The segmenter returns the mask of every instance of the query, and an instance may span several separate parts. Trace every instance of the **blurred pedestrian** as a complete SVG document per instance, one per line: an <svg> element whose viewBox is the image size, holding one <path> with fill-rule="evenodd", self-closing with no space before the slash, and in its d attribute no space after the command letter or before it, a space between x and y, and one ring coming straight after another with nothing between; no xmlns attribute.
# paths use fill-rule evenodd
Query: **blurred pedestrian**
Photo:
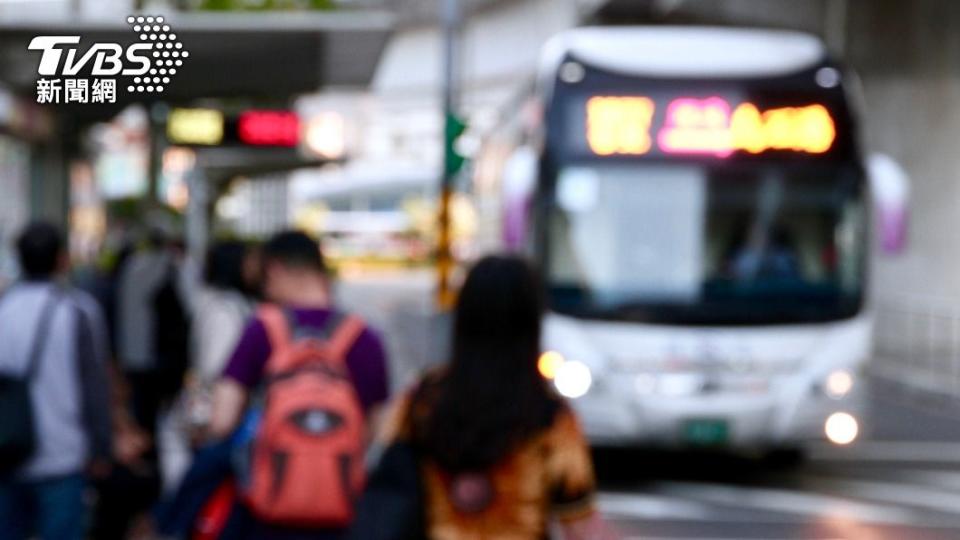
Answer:
<svg viewBox="0 0 960 540"><path fill-rule="evenodd" d="M96 502L90 521L89 536L98 540L126 540L134 517L154 501L157 483L144 457L152 450L153 440L137 423L132 415L130 389L116 362L111 360L108 371L111 391L111 414L113 421L113 459L108 474L96 479ZM116 350L116 299L119 277L126 260L133 252L133 244L122 229L109 232L97 261L71 265L72 269L70 280L74 285L91 295L98 303L106 320L109 338L109 350Z"/></svg>
<svg viewBox="0 0 960 540"><path fill-rule="evenodd" d="M116 468L111 476L99 485L99 500L95 531L102 540L125 538L133 530L144 527L147 512L158 499L161 489L160 459L156 442L160 439L157 427L161 417L181 388L188 363L189 335L189 314L184 275L181 258L182 252L174 238L159 228L153 228L146 239L126 260L119 272L116 296L116 320L117 360L124 383L124 393L136 425L143 430L150 445L144 452L137 443L139 455L135 461Z"/></svg>
<svg viewBox="0 0 960 540"><path fill-rule="evenodd" d="M388 395L388 379L385 352L379 337L356 318L331 306L331 283L318 243L301 232L279 233L262 247L263 294L272 304L260 309L258 316L247 326L224 371L224 377L215 389L211 433L224 439L237 428L252 392L257 391L264 405L249 456L249 470L242 472L238 481L247 503L238 507L227 528L227 537L266 538L335 538L349 521L352 503L362 483L365 426Z"/></svg>
<svg viewBox="0 0 960 540"><path fill-rule="evenodd" d="M68 264L61 233L54 225L38 222L28 226L17 239L17 248L23 279L11 287L0 301L0 370L7 376L25 377L29 389L31 414L34 426L34 450L25 462L19 464L3 463L0 479L0 538L14 540L38 537L44 540L67 540L84 538L86 521L85 492L90 475L107 475L111 453L110 389L107 372L108 353L107 332L99 306L91 297L62 283ZM12 414L23 415L29 411L0 411L5 419Z"/></svg>
<svg viewBox="0 0 960 540"><path fill-rule="evenodd" d="M158 228L150 232L143 245L129 257L120 272L117 294L117 353L120 366L129 385L134 415L139 424L154 436L159 413L164 403L179 390L188 363L189 327L188 303L184 293L185 286L175 242Z"/></svg>
<svg viewBox="0 0 960 540"><path fill-rule="evenodd" d="M455 313L451 360L449 365L425 376L413 391L396 405L385 426L385 441L389 444L403 442L415 449L423 492L421 501L424 531L405 536L393 531L388 538L424 537L434 540L481 538L541 539L549 536L551 519L559 520L565 538L597 540L612 535L599 517L593 503L595 480L587 443L571 408L550 390L538 371L542 311L541 288L536 274L523 260L511 257L488 257L477 263L468 276L460 294ZM353 538L373 538L366 528L387 510L374 508L369 520L362 514Z"/></svg>
<svg viewBox="0 0 960 540"><path fill-rule="evenodd" d="M193 450L201 443L209 423L212 404L212 388L219 379L230 355L236 346L249 318L253 312L253 296L259 281L258 273L252 270L258 257L256 248L240 241L217 241L208 250L204 266L204 281L196 290L193 301L190 337L190 364L183 391L172 412L161 425L161 434L162 464L165 492L170 493L177 488L183 475L189 466Z"/></svg>
<svg viewBox="0 0 960 540"><path fill-rule="evenodd" d="M191 362L190 367L192 375L205 384L212 383L219 379L253 311L253 298L259 286L259 276L250 268L257 264L258 252L256 248L240 241L222 241L214 244L209 250L205 261L203 285L199 288L194 304L193 330L191 336Z"/></svg>

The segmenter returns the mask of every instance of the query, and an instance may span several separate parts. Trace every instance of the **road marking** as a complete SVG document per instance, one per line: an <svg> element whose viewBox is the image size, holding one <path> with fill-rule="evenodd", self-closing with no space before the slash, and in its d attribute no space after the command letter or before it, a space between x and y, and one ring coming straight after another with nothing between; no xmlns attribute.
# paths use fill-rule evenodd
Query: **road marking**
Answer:
<svg viewBox="0 0 960 540"><path fill-rule="evenodd" d="M796 523L797 519L782 515L752 516L731 516L729 511L718 507L712 500L706 503L674 497L628 493L601 492L597 498L598 507L601 513L614 520L669 521L717 523L745 523L749 521L777 524L784 523Z"/></svg>
<svg viewBox="0 0 960 540"><path fill-rule="evenodd" d="M870 462L902 462L919 463L926 462L955 463L960 462L960 443L954 442L871 441L864 441L848 448L839 448L835 446L824 444L820 444L809 447L809 457L815 461Z"/></svg>
<svg viewBox="0 0 960 540"><path fill-rule="evenodd" d="M929 486L954 491L960 491L960 472L953 471L922 469L902 469L900 470L891 471L892 475L895 479L925 486Z"/></svg>
<svg viewBox="0 0 960 540"><path fill-rule="evenodd" d="M819 470L805 473L806 477L826 482L850 480L851 481L862 481L894 483L898 485L910 485L921 488L931 488L937 490L943 490L954 493L960 493L960 472L954 469L939 469L888 467L879 470L875 465L870 468L856 468Z"/></svg>
<svg viewBox="0 0 960 540"><path fill-rule="evenodd" d="M647 536L627 536L622 538L622 540L707 540L734 540L735 538L738 540L792 540L788 537L770 538L751 538L745 539L742 537L692 537L686 534L681 536L659 536L655 537ZM844 538L838 538L829 537L825 538L812 538L809 540L848 540Z"/></svg>
<svg viewBox="0 0 960 540"><path fill-rule="evenodd" d="M793 515L814 516L819 518L881 524L908 525L924 524L925 520L913 509L858 501L822 494L772 488L731 486L718 484L668 482L659 484L666 495L677 495L692 499L735 507L744 507Z"/></svg>
<svg viewBox="0 0 960 540"><path fill-rule="evenodd" d="M712 513L707 505L693 501L653 495L625 493L613 493L605 492L599 494L597 498L598 506L601 512L609 516L654 520L666 520L673 519L685 521L706 521L712 519Z"/></svg>
<svg viewBox="0 0 960 540"><path fill-rule="evenodd" d="M607 518L649 521L680 521L714 523L744 523L748 521L778 524L783 523L796 523L797 520L786 516L772 515L760 517L752 516L749 520L744 516L731 516L729 511L718 507L712 502L705 503L681 498L642 494L602 492L597 497L598 508Z"/></svg>
<svg viewBox="0 0 960 540"><path fill-rule="evenodd" d="M887 503L893 503L910 507L919 507L942 512L953 515L960 515L960 494L927 486L921 486L905 483L898 483L857 479L853 480L828 477L812 477L815 486L821 486L849 495Z"/></svg>

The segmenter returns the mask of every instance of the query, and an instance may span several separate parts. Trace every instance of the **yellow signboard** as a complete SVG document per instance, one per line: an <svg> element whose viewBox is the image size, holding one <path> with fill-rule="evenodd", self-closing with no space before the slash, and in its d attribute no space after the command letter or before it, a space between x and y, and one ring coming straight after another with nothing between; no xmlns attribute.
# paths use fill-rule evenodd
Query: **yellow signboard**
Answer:
<svg viewBox="0 0 960 540"><path fill-rule="evenodd" d="M176 108L169 113L167 124L167 138L173 144L196 145L218 145L223 141L224 133L224 117L222 112L214 109L188 108Z"/></svg>

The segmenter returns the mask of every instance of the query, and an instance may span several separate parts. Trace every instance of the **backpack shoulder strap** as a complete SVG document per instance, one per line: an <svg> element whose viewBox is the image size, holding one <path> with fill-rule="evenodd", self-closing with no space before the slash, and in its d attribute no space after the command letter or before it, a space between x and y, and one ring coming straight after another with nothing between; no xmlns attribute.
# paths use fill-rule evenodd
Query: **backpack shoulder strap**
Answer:
<svg viewBox="0 0 960 540"><path fill-rule="evenodd" d="M277 305L269 304L263 304L258 308L257 317L264 326L272 350L275 352L279 349L289 346L292 340L292 333L287 316L283 309Z"/></svg>
<svg viewBox="0 0 960 540"><path fill-rule="evenodd" d="M331 315L330 321L336 326L331 329L327 343L330 352L333 357L341 360L345 360L348 353L365 328L365 324L360 317L353 315Z"/></svg>
<svg viewBox="0 0 960 540"><path fill-rule="evenodd" d="M61 291L58 286L54 286L43 306L41 310L31 345L25 376L28 381L33 379L38 369L46 342L50 339L50 325L57 306L61 297Z"/></svg>

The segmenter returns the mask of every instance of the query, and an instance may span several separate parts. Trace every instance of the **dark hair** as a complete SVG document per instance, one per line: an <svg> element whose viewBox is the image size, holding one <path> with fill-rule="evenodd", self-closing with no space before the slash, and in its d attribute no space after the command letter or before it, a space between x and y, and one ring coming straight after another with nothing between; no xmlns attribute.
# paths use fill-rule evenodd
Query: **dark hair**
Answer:
<svg viewBox="0 0 960 540"><path fill-rule="evenodd" d="M244 264L248 251L247 245L240 241L219 241L208 249L205 262L204 275L204 281L210 286L221 289L245 292L247 288L243 274Z"/></svg>
<svg viewBox="0 0 960 540"><path fill-rule="evenodd" d="M326 274L326 267L319 243L301 231L285 231L274 235L263 247L262 252L263 264L277 262L289 267L301 268Z"/></svg>
<svg viewBox="0 0 960 540"><path fill-rule="evenodd" d="M148 247L156 249L162 248L171 242L171 240L165 231L158 227L152 227L147 231L145 240Z"/></svg>
<svg viewBox="0 0 960 540"><path fill-rule="evenodd" d="M431 393L426 389L422 394L434 393L428 416L416 436L428 454L443 468L454 472L486 469L495 464L516 446L551 423L560 402L550 391L538 371L537 362L540 351L541 320L543 308L541 288L537 274L524 260L514 257L492 256L480 260L470 272L460 293L455 312L450 366Z"/></svg>
<svg viewBox="0 0 960 540"><path fill-rule="evenodd" d="M47 222L33 222L22 231L17 240L17 248L20 266L27 279L46 279L53 275L57 268L59 258L63 250L64 244L63 237L57 226Z"/></svg>

